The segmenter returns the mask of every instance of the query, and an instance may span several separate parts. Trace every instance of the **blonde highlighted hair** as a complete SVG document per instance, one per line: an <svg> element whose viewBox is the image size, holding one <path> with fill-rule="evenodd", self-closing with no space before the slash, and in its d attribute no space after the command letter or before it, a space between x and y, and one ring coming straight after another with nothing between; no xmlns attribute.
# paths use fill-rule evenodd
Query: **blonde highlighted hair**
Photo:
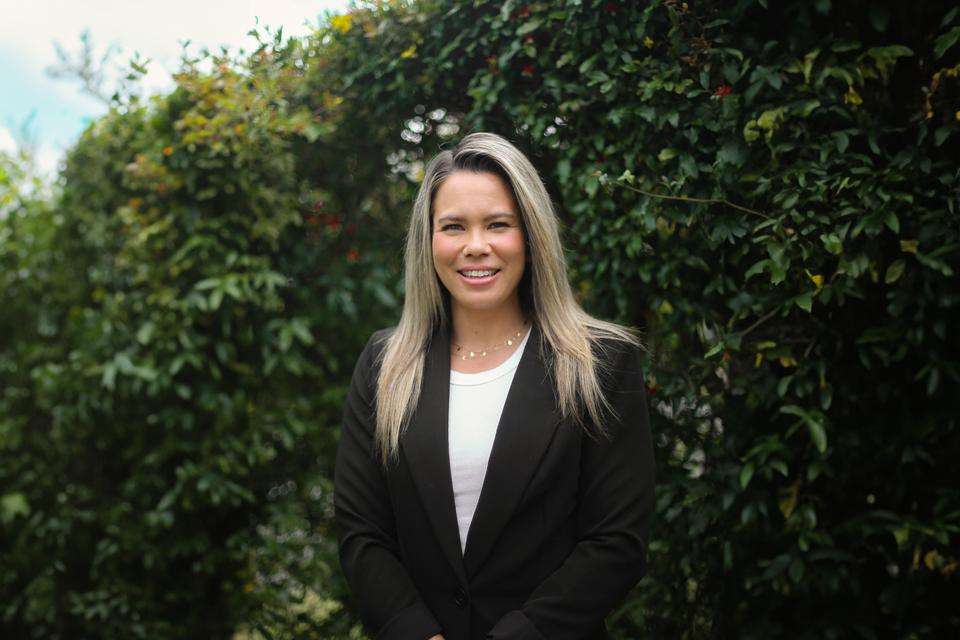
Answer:
<svg viewBox="0 0 960 640"><path fill-rule="evenodd" d="M538 328L552 351L553 376L561 416L573 418L582 428L587 428L587 416L603 436L601 413L610 409L597 377L602 364L595 355L601 340L611 339L642 347L635 330L595 318L584 311L575 298L568 279L557 217L546 189L535 168L519 149L499 135L479 132L466 135L455 148L438 153L428 164L411 213L404 252L405 276L405 299L400 321L380 351L380 366L376 388L376 450L384 466L397 455L401 435L419 400L427 350L435 328L450 326L449 295L435 271L432 250L432 202L441 183L456 170L497 174L509 186L520 214L529 261L518 288L523 312Z"/></svg>

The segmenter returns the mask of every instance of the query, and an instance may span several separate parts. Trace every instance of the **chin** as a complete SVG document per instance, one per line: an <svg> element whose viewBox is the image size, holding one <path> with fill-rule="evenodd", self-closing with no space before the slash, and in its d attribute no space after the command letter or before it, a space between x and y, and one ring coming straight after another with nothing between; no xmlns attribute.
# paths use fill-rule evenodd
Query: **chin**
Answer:
<svg viewBox="0 0 960 640"><path fill-rule="evenodd" d="M454 298L454 302L461 307L468 310L484 311L498 308L505 305L505 300L487 300L465 299L460 299Z"/></svg>

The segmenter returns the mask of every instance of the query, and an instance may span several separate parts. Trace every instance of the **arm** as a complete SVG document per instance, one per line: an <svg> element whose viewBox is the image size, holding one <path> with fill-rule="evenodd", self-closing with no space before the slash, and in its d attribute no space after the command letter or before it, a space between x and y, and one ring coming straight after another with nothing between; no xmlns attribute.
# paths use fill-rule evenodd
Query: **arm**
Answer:
<svg viewBox="0 0 960 640"><path fill-rule="evenodd" d="M615 360L606 397L617 413L618 419L610 419L606 425L610 438L583 438L576 521L578 541L564 563L536 588L521 608L504 615L486 637L490 640L571 640L585 637L602 623L607 614L621 601L646 572L646 549L654 503L654 461L643 377L638 349L631 347L622 351Z"/></svg>
<svg viewBox="0 0 960 640"><path fill-rule="evenodd" d="M400 561L394 518L383 472L373 450L374 419L373 337L371 338L357 362L346 398L341 435L337 450L334 475L334 503L340 562L362 622L377 640L425 640L441 633L441 627L422 600L406 569Z"/></svg>

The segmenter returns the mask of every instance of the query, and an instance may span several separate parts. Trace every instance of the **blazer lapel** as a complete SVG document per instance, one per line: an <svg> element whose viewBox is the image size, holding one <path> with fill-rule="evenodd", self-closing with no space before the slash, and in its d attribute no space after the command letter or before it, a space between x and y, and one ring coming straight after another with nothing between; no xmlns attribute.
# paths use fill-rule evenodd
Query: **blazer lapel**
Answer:
<svg viewBox="0 0 960 640"><path fill-rule="evenodd" d="M449 329L439 327L434 333L425 358L421 395L411 421L401 439L401 448L407 459L410 472L421 496L423 504L444 554L463 584L467 583L462 557L453 492L449 459L448 436L450 361L449 342Z"/></svg>
<svg viewBox="0 0 960 640"><path fill-rule="evenodd" d="M466 584L481 566L493 547L500 532L508 522L552 437L560 420L551 379L541 355L541 334L535 322L509 390L497 429L477 507L472 520L463 555L461 550L450 469L448 436L450 363L449 328L438 328L434 333L426 357L421 396L410 424L401 439L401 447L433 528L444 554L458 577Z"/></svg>
<svg viewBox="0 0 960 640"><path fill-rule="evenodd" d="M510 387L497 429L478 504L469 529L463 560L468 577L473 576L484 563L502 529L506 526L552 437L560 420L560 413L556 406L552 380L541 354L541 334L535 322Z"/></svg>

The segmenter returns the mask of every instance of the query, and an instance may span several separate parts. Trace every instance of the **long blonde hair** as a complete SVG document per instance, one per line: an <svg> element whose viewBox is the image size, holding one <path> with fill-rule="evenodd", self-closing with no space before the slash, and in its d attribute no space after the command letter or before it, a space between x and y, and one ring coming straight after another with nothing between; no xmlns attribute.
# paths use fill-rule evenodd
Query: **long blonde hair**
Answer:
<svg viewBox="0 0 960 640"><path fill-rule="evenodd" d="M491 172L501 177L511 190L520 213L529 261L518 288L523 313L535 323L553 352L553 373L561 417L571 417L586 429L584 409L603 436L601 412L611 409L599 385L597 371L602 366L594 352L601 339L614 339L642 347L634 330L590 316L578 303L569 284L556 214L546 189L535 168L519 149L499 135L479 132L466 135L454 149L440 152L428 164L411 213L404 252L405 276L405 299L400 321L381 349L376 395L376 450L384 466L397 455L400 437L419 400L427 349L435 328L449 326L449 294L436 275L432 251L432 203L439 186L454 171Z"/></svg>

